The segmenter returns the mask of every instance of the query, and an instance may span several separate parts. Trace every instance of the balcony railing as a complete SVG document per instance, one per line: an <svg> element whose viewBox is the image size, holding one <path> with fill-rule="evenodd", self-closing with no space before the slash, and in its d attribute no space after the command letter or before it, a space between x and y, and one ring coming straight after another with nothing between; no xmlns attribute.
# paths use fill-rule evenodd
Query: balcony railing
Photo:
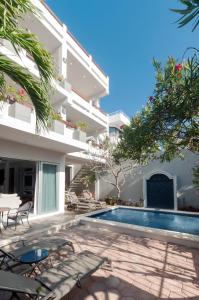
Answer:
<svg viewBox="0 0 199 300"><path fill-rule="evenodd" d="M20 129L25 131L27 132L34 133L38 135L38 133L36 129L36 118L35 111L33 107L30 103L23 103L23 104L12 100L12 101L6 100L8 101L1 102L0 111L0 120L7 120L9 125L10 124L14 124L19 125ZM51 138L50 132L54 132L55 133L63 136L63 138L75 139L78 140L77 135L75 132L76 129L71 127L69 123L69 122L54 120L52 123L51 127L49 128L49 132L47 131L45 132L45 136L48 135L47 137ZM16 121L18 120L19 122Z"/></svg>
<svg viewBox="0 0 199 300"><path fill-rule="evenodd" d="M82 97L73 89L72 90L72 95L71 100L72 98L72 104L74 104L79 107L79 108L85 112L85 114L92 118L94 118L96 121L103 122L106 127L108 121L107 114L104 112L99 108L95 106L90 102L89 102Z"/></svg>
<svg viewBox="0 0 199 300"><path fill-rule="evenodd" d="M121 110L117 110L117 111L110 113L109 112L109 116L119 115L120 114L124 116L128 119L129 119L129 116Z"/></svg>

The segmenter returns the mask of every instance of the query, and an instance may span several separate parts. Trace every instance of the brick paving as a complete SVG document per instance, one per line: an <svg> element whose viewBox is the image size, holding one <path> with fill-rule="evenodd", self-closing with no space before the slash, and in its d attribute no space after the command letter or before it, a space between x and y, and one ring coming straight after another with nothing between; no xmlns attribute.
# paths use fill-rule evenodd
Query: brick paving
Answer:
<svg viewBox="0 0 199 300"><path fill-rule="evenodd" d="M140 238L113 232L103 229L90 228L86 225L78 225L55 234L73 241L77 253L87 249L100 255L109 257L112 261L113 267L113 271L107 268L98 270L90 277L82 282L82 289L76 287L62 300L141 300L170 299L181 300L179 299L199 300L199 250L147 238ZM37 239L47 238L43 236ZM0 299L5 300L1 295Z"/></svg>
<svg viewBox="0 0 199 300"><path fill-rule="evenodd" d="M67 232L67 237L74 241L77 252L87 249L92 251L100 255L109 257L112 261L113 267L113 272L101 269L84 282L82 289L76 288L63 300L140 300L171 299L192 299L196 300L199 299L199 250L150 239L146 238L139 238L100 229L90 229L85 225L81 225Z"/></svg>

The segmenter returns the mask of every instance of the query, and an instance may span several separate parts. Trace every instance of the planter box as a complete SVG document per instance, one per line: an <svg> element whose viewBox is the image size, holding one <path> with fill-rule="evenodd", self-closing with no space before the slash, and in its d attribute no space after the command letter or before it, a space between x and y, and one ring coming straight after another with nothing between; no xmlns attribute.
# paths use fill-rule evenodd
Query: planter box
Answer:
<svg viewBox="0 0 199 300"><path fill-rule="evenodd" d="M74 131L73 138L82 142L86 142L86 132L84 132L78 129L75 129Z"/></svg>
<svg viewBox="0 0 199 300"><path fill-rule="evenodd" d="M52 130L57 133L64 135L64 132L65 124L57 120L54 120L52 126Z"/></svg>
<svg viewBox="0 0 199 300"><path fill-rule="evenodd" d="M64 135L68 138L73 139L73 137L74 129L70 128L67 128L65 125Z"/></svg>
<svg viewBox="0 0 199 300"><path fill-rule="evenodd" d="M14 102L14 103L10 105L8 115L9 113L9 117L10 116L20 120L30 123L31 121L31 108L27 106L17 102Z"/></svg>
<svg viewBox="0 0 199 300"><path fill-rule="evenodd" d="M5 101L0 101L0 118L2 118L6 116L8 116L9 106L9 104Z"/></svg>

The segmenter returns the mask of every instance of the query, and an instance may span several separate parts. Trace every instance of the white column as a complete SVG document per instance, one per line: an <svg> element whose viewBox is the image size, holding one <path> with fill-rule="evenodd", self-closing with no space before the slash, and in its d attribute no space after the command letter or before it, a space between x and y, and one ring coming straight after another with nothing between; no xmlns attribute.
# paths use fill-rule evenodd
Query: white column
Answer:
<svg viewBox="0 0 199 300"><path fill-rule="evenodd" d="M95 183L95 199L98 200L100 199L100 181L98 178Z"/></svg>
<svg viewBox="0 0 199 300"><path fill-rule="evenodd" d="M60 213L64 213L65 209L65 155L63 155L61 161L60 160L59 173L59 186L58 184L59 197L58 201L59 205L59 211Z"/></svg>
<svg viewBox="0 0 199 300"><path fill-rule="evenodd" d="M62 76L67 79L67 43L66 38L67 28L64 24L63 26L63 30L64 32L63 37L62 44L60 51L60 56L61 72Z"/></svg>

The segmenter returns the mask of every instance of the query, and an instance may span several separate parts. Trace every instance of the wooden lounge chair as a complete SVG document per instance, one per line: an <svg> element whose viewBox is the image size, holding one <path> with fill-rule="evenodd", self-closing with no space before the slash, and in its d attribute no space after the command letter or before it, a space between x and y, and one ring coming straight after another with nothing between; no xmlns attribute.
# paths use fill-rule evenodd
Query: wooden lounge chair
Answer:
<svg viewBox="0 0 199 300"><path fill-rule="evenodd" d="M83 190L83 196L85 200L86 201L87 201L93 204L94 206L95 204L96 209L101 209L106 207L106 202L102 201L98 201L95 199L93 197L91 192L87 190Z"/></svg>
<svg viewBox="0 0 199 300"><path fill-rule="evenodd" d="M81 279L85 278L93 273L106 262L109 263L110 261L106 258L96 255L88 251L84 251L80 253L72 256L68 259L64 261L45 271L38 276L34 279L29 279L17 274L9 273L11 272L0 271L0 290L5 291L11 292L14 297L20 299L20 294L26 294L30 296L34 296L35 300L43 299L44 300L50 299L54 299L58 300L68 294L76 284L81 288Z"/></svg>
<svg viewBox="0 0 199 300"><path fill-rule="evenodd" d="M4 249L5 248L12 244L9 244L0 248L0 260L1 258L0 264L0 268L4 270L12 270L17 266L20 264L19 259L19 257L28 252L29 251L37 249L47 249L50 253L54 251L57 251L61 249L66 246L68 246L73 250L71 251L75 252L74 247L72 242L58 237L48 237L48 239L42 240L38 242L30 244L26 244L26 242L22 240L21 242L23 247L19 247L19 248L9 252Z"/></svg>
<svg viewBox="0 0 199 300"><path fill-rule="evenodd" d="M74 208L76 210L85 211L89 211L95 209L95 205L91 204L93 203L87 203L90 201L83 201L86 199L83 197L78 197L75 192L69 192L68 194L71 202L70 206Z"/></svg>
<svg viewBox="0 0 199 300"><path fill-rule="evenodd" d="M77 204L79 203L81 199L78 198L75 192L67 192L68 203L70 207L75 209L77 208Z"/></svg>
<svg viewBox="0 0 199 300"><path fill-rule="evenodd" d="M91 203L92 202L88 202L80 201L82 202L78 202L77 205L76 210L84 211L88 211L95 210L96 208L95 204Z"/></svg>

